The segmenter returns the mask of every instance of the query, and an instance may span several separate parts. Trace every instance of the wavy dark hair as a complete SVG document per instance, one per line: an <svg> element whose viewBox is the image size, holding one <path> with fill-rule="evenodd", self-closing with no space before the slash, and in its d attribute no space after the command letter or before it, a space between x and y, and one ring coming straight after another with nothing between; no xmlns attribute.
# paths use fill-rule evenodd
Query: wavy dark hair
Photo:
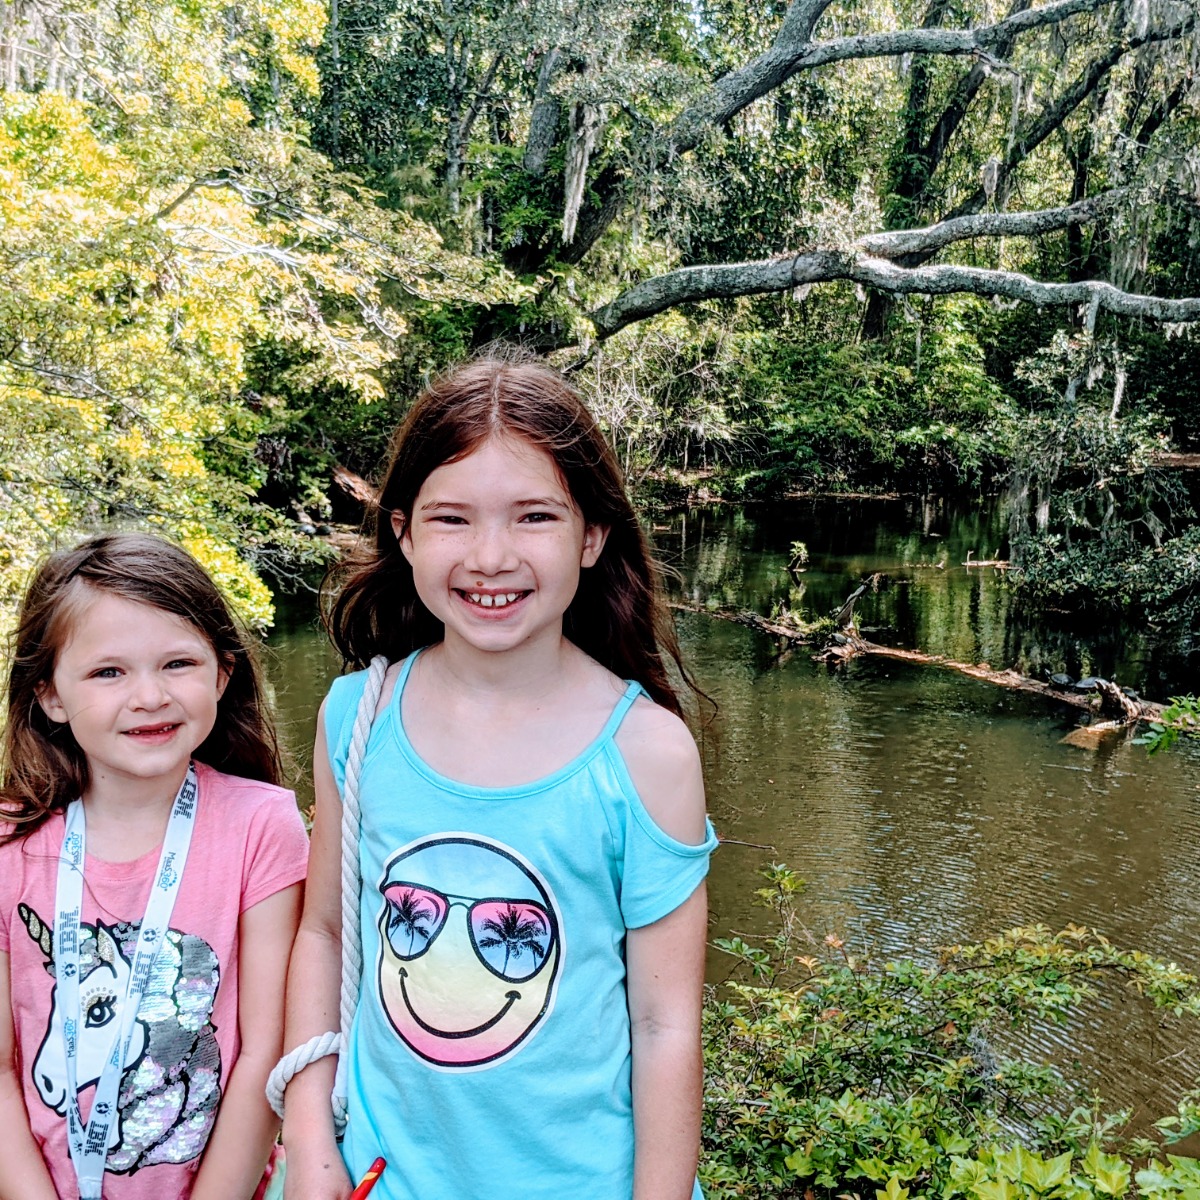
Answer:
<svg viewBox="0 0 1200 1200"><path fill-rule="evenodd" d="M491 351L440 376L421 394L395 434L381 492L368 520L364 546L329 573L323 588L323 615L328 633L347 666L362 667L380 653L393 662L444 637L444 626L418 598L411 568L400 549L389 519L394 512L408 519L424 481L439 466L465 458L490 436L507 435L544 450L554 461L585 522L609 529L598 563L582 570L578 590L564 616L564 634L579 648L621 678L638 680L657 703L679 715L683 711L665 664L669 658L687 687L695 689L682 663L677 638L661 595L660 574L629 500L615 455L581 398L558 372L529 354Z"/></svg>
<svg viewBox="0 0 1200 1200"><path fill-rule="evenodd" d="M278 784L283 772L279 745L265 699L259 663L248 635L207 573L188 552L160 538L140 533L107 533L88 538L72 549L53 552L37 569L23 599L11 647L7 686L7 719L0 748L0 818L16 826L0 838L0 843L23 838L86 791L90 780L87 760L67 725L51 721L38 704L38 692L51 681L59 649L67 642L73 625L95 593L105 593L157 609L185 620L207 640L230 676L218 705L215 726L194 756L219 771Z"/></svg>

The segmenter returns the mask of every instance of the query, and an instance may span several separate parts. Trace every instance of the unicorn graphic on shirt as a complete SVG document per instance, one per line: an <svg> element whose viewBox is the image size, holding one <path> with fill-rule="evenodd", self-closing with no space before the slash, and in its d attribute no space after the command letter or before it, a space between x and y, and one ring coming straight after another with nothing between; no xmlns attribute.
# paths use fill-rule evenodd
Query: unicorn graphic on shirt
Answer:
<svg viewBox="0 0 1200 1200"><path fill-rule="evenodd" d="M106 1171L127 1174L152 1164L190 1162L201 1155L214 1122L221 1095L221 1060L211 1016L220 977L217 955L201 937L169 929L164 937L139 1009L119 1088L117 1132L106 1159ZM77 1043L77 1085L80 1093L96 1084L118 1026L141 923L81 924L79 962L80 1024ZM56 981L45 1035L32 1066L32 1076L42 1103L63 1117L66 1113L67 1079L62 1021ZM52 928L24 903L17 910L29 934L46 956L46 969L57 982Z"/></svg>

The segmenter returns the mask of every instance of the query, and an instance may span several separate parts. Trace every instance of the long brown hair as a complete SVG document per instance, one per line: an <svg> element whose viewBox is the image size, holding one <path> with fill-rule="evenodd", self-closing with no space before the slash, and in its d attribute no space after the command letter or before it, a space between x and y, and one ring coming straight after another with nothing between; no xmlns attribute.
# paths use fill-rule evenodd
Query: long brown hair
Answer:
<svg viewBox="0 0 1200 1200"><path fill-rule="evenodd" d="M411 570L389 522L393 512L409 519L421 487L434 469L467 456L489 437L504 433L546 451L554 461L587 525L604 526L609 532L598 562L582 571L578 590L564 616L564 634L578 647L621 678L638 680L657 703L679 715L682 709L663 660L669 657L688 686L674 629L662 599L658 571L625 490L622 474L611 448L582 400L557 371L523 352L491 353L460 366L434 381L418 399L394 437L384 482L373 514L373 545L352 555L327 578L323 591L325 624L346 665L362 667L379 653L394 661L444 637L444 627L418 598Z"/></svg>
<svg viewBox="0 0 1200 1200"><path fill-rule="evenodd" d="M72 625L92 593L102 592L161 610L187 622L207 640L230 677L219 702L214 728L195 753L195 758L220 771L278 784L282 771L278 740L265 702L259 664L245 629L237 622L208 574L186 551L159 538L142 533L109 533L90 537L72 549L52 553L37 570L23 600L12 645L7 685L7 720L0 749L0 818L16 825L0 842L23 838L86 791L89 783L88 761L67 725L51 721L38 702L39 691L51 681L59 650L69 638Z"/></svg>

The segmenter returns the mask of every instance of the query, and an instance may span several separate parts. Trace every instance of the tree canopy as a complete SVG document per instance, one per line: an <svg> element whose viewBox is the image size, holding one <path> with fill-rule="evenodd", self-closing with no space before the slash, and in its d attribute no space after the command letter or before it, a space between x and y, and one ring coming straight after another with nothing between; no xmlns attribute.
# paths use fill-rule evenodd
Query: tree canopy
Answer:
<svg viewBox="0 0 1200 1200"><path fill-rule="evenodd" d="M253 623L270 622L270 597L257 572L266 564L282 568L302 550L286 523L254 500L266 472L256 442L273 415L249 384L253 357L268 345L286 346L292 378L309 386L340 387L362 400L378 399L386 348L406 329L402 302L385 303L385 290L416 300L487 300L498 294L427 225L403 214L383 214L360 178L342 175L305 146L293 108L298 98L316 95L318 80L310 49L325 25L324 9L310 0L287 0L240 11L219 3L8 5L0 118L0 266L6 284L0 299L0 553L5 600L11 603L30 561L65 535L114 520L153 526L182 541L216 573Z"/></svg>
<svg viewBox="0 0 1200 1200"><path fill-rule="evenodd" d="M117 518L159 527L193 545L260 622L270 617L260 573L286 573L308 551L287 510L330 511L334 462L368 474L405 399L429 372L497 336L558 353L593 403L635 477L655 466L721 465L733 494L792 483L1001 481L1014 496L1013 540L1158 554L1185 506L1154 473L1158 454L1200 436L1184 380L1200 378L1200 102L1196 5L1185 0L797 0L792 3L558 0L272 0L256 6L21 0L6 7L0 67L0 251L10 289L0 300L0 404L5 408L0 547L9 599L33 556L70 531Z"/></svg>

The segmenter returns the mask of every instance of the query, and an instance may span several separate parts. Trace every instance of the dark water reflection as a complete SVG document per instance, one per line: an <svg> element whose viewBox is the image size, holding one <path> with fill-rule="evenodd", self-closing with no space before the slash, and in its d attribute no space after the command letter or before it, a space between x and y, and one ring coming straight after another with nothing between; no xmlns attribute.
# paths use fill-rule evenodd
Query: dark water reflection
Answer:
<svg viewBox="0 0 1200 1200"><path fill-rule="evenodd" d="M835 671L813 664L803 649L782 660L771 640L737 625L685 612L678 623L689 662L721 711L704 744L711 813L723 837L764 847L727 844L715 858L710 884L714 933L762 931L764 915L749 903L759 867L784 860L810 884L801 902L803 920L816 936L835 930L874 955L928 955L937 944L973 939L1022 923L1089 924L1122 945L1148 950L1200 972L1200 746L1153 758L1123 741L1090 753L1060 743L1077 712L946 672L866 659ZM996 572L963 570L967 550L989 557L999 544L999 516L917 501L849 502L688 513L656 527L655 542L682 575L677 591L690 602L771 611L782 604L814 616L834 609L862 575L884 570L893 582L866 597L858 617L874 638L995 665L1107 674L1160 697L1190 687L1187 664L1139 641L1129 629L1057 630L1020 613ZM1144 1121L1168 1111L1200 1067L1200 1030L1151 1014L1138 999L1108 988L1073 1026L1033 1033L1039 1049ZM335 662L305 618L285 622L274 638L273 681L295 745L304 746ZM786 570L790 542L805 540L811 561L798 582Z"/></svg>

